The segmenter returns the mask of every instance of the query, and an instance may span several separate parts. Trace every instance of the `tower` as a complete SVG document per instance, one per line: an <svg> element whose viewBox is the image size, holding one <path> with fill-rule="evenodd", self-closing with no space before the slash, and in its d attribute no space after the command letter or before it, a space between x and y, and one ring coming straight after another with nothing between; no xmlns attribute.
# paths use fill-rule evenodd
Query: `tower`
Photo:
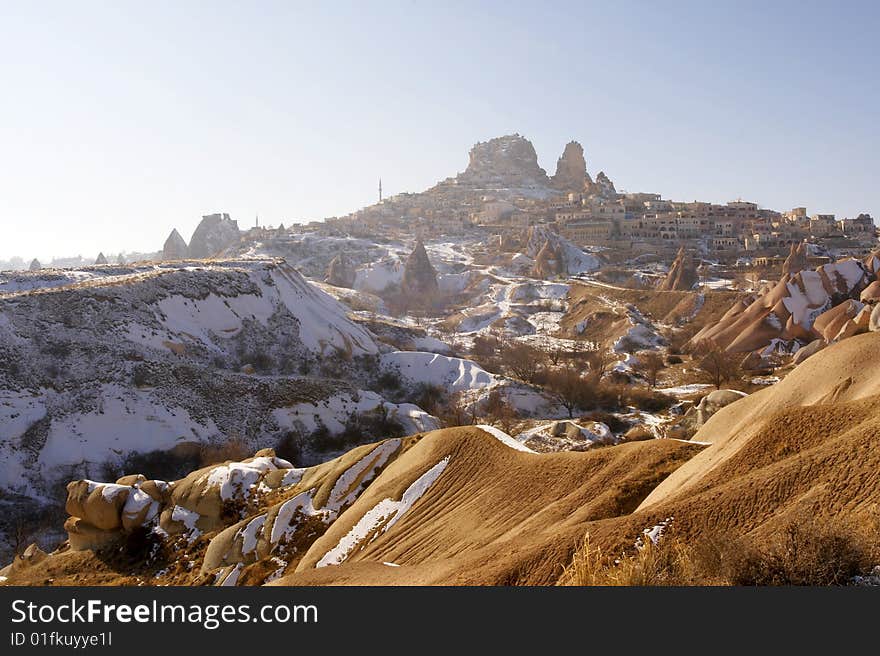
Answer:
<svg viewBox="0 0 880 656"><path fill-rule="evenodd" d="M382 183L381 178L379 178L378 191L378 198L380 204L382 201Z"/></svg>

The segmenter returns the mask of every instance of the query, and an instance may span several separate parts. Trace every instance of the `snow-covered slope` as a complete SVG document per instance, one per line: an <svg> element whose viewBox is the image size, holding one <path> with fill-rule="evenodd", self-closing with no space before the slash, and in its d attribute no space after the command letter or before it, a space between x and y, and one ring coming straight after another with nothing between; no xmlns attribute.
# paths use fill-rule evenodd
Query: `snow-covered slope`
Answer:
<svg viewBox="0 0 880 656"><path fill-rule="evenodd" d="M357 386L379 349L370 331L347 318L347 308L311 284L283 261L238 261L133 267L98 267L95 271L19 274L0 299L0 492L50 501L56 497L56 485L73 477L98 476L106 465L122 464L130 454L170 449L181 444L241 442L251 448L273 446L285 438L304 439L304 458L322 449L289 422L281 421L274 411L359 393ZM388 405L386 409L408 430L436 427L418 408ZM383 401L375 394L366 398L373 409Z"/></svg>

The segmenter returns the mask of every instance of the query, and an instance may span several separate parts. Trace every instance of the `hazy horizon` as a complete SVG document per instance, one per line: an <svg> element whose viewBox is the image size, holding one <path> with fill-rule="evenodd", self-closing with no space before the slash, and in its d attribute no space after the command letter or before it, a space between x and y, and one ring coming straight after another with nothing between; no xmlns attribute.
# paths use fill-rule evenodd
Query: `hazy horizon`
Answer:
<svg viewBox="0 0 880 656"><path fill-rule="evenodd" d="M552 174L566 141L581 141L591 175L603 169L620 189L660 193L668 199L725 202L741 197L781 211L804 204L810 213L880 214L876 156L880 142L873 111L880 94L873 82L878 59L872 40L880 24L880 9L872 3L846 2L845 9L806 3L677 4L661 7L639 3L601 4L457 3L387 2L375 7L343 3L321 6L268 2L246 7L226 2L204 7L162 2L150 5L96 3L21 5L0 9L0 51L7 102L0 109L0 219L4 228L0 257L41 258L157 250L174 227L188 240L203 213L227 212L247 229L258 213L262 225L342 215L374 202L379 176L386 194L421 191L467 167L467 151L476 142L516 131L533 141L542 167Z"/></svg>

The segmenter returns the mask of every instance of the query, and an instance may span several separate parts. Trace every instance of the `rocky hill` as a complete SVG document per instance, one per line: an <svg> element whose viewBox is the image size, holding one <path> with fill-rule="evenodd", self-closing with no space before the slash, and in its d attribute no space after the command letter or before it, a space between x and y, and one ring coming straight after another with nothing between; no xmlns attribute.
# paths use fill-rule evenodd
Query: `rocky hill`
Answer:
<svg viewBox="0 0 880 656"><path fill-rule="evenodd" d="M204 216L192 236L188 248L190 258L208 258L217 256L221 254L240 240L240 232L237 221L231 219L228 214L214 214Z"/></svg>
<svg viewBox="0 0 880 656"><path fill-rule="evenodd" d="M495 189L540 187L549 188L551 183L545 171L538 164L536 151L529 140L517 134L499 137L475 144L469 154L469 161L467 169L456 177L457 184L483 189Z"/></svg>
<svg viewBox="0 0 880 656"><path fill-rule="evenodd" d="M864 262L853 259L849 259L823 265L813 270L801 270L783 275L779 282L766 288L756 295L738 302L716 323L708 325L695 335L691 341L693 347L713 345L734 353L745 353L753 351L766 355L774 351L792 353L816 340L822 340L825 344L868 330L874 297L869 293L862 301L862 295L876 279L876 272L871 268L879 259L872 253ZM791 270L797 270L798 251L794 250L788 260Z"/></svg>
<svg viewBox="0 0 880 656"><path fill-rule="evenodd" d="M371 333L348 318L346 308L304 280L294 269L279 261L217 261L210 264L188 262L158 267L118 267L107 265L81 271L19 273L0 288L0 491L39 503L51 504L58 484L73 477L96 477L108 467L120 467L134 455L237 441L248 450L285 441L300 454L301 461L316 460L337 449L317 436L344 432L351 416L367 415L379 408L407 433L437 426L436 421L414 406L387 403L380 395L357 388L374 375L379 348Z"/></svg>
<svg viewBox="0 0 880 656"><path fill-rule="evenodd" d="M230 585L345 583L552 583L589 521L601 519L620 504L633 504L632 494L660 472L669 473L702 447L673 441L634 444L586 453L535 454L494 428L460 427L365 445L319 466L299 469L266 450L252 458L198 470L172 483L130 475L110 484L84 480L67 485L68 543L49 556L35 551L1 572L12 584L51 578L56 585L84 580L94 584L173 584ZM145 556L136 561L111 555L119 552L117 545L139 541Z"/></svg>

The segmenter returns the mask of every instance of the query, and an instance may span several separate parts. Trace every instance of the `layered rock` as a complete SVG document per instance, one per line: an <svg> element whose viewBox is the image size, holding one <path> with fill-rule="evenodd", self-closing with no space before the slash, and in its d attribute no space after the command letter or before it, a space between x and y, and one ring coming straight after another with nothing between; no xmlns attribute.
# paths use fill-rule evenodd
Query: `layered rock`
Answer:
<svg viewBox="0 0 880 656"><path fill-rule="evenodd" d="M862 291L859 300L864 303L876 303L880 302L880 280L875 280Z"/></svg>
<svg viewBox="0 0 880 656"><path fill-rule="evenodd" d="M236 220L232 220L227 213L205 215L192 236L189 246L189 256L195 258L207 258L214 257L240 240L240 231Z"/></svg>
<svg viewBox="0 0 880 656"><path fill-rule="evenodd" d="M456 183L470 185L478 188L501 189L516 187L534 187L538 186L549 187L550 181L545 171L538 164L536 152L531 142L518 134L514 134L496 138L475 144L469 154L469 163L467 169L456 177Z"/></svg>
<svg viewBox="0 0 880 656"><path fill-rule="evenodd" d="M344 253L339 253L330 262L325 280L330 284L338 287L353 288L356 280L356 270L351 260Z"/></svg>
<svg viewBox="0 0 880 656"><path fill-rule="evenodd" d="M662 280L658 286L658 290L671 291L688 291L694 288L699 282L699 275L695 263L691 254L681 247L671 265L666 277Z"/></svg>
<svg viewBox="0 0 880 656"><path fill-rule="evenodd" d="M162 259L166 261L173 260L179 260L189 258L189 250L185 241L177 230L173 229L171 233L164 243L162 253Z"/></svg>
<svg viewBox="0 0 880 656"><path fill-rule="evenodd" d="M802 242L796 245L792 243L789 254L783 264L782 272L784 276L798 273L807 268L807 263L806 244Z"/></svg>
<svg viewBox="0 0 880 656"><path fill-rule="evenodd" d="M717 323L703 328L692 340L693 347L710 343L730 352L743 352L782 348L793 352L799 344L807 344L819 338L832 341L861 330L868 319L859 316L863 305L857 300L873 278L861 261L850 259L783 276L779 282L756 297L750 297L734 305Z"/></svg>
<svg viewBox="0 0 880 656"><path fill-rule="evenodd" d="M558 189L563 190L580 192L585 190L588 183L593 184L586 170L586 165L583 148L576 140L567 144L562 155L557 162L556 172L551 181L553 186Z"/></svg>
<svg viewBox="0 0 880 656"><path fill-rule="evenodd" d="M423 243L418 241L414 249L405 262L401 285L402 292L410 296L429 296L437 293L438 289L437 274L429 259Z"/></svg>

